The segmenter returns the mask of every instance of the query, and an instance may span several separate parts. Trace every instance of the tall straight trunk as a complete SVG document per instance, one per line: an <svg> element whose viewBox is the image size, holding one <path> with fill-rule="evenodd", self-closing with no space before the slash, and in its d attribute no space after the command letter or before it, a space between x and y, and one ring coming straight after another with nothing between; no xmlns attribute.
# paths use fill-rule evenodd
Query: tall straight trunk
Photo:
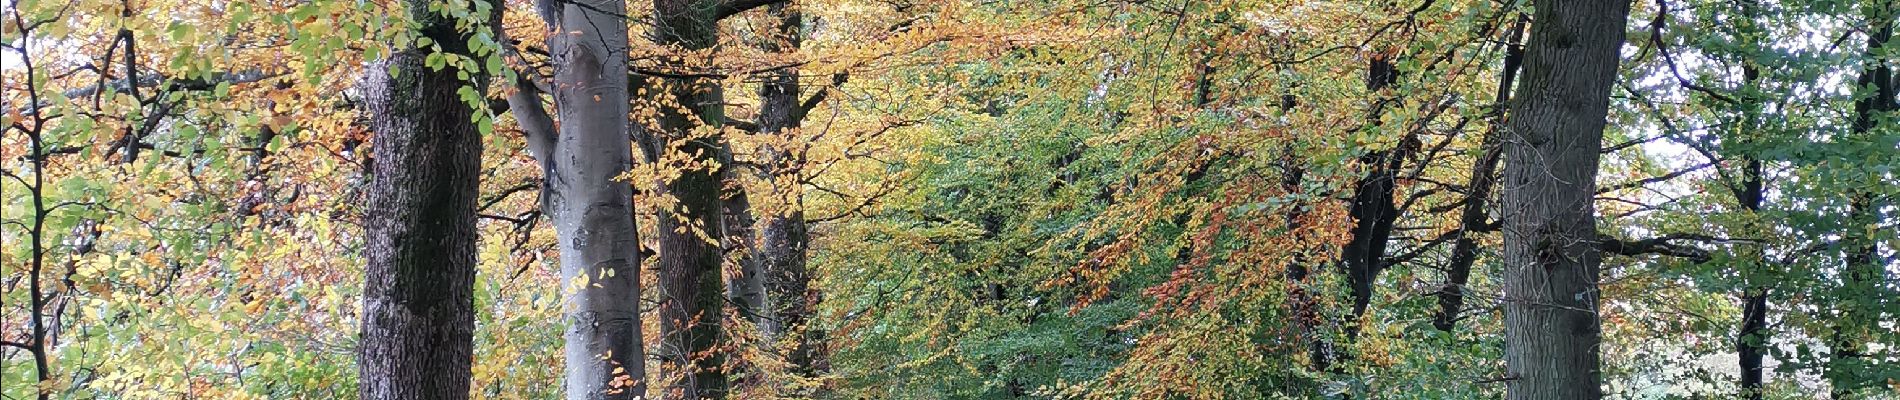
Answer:
<svg viewBox="0 0 1900 400"><path fill-rule="evenodd" d="M363 314L358 355L360 397L366 399L468 399L470 388L474 320L473 287L476 270L476 214L482 147L481 134L471 117L476 112L455 93L464 86L486 87L481 71L469 71L478 81L459 80L454 66L437 70L424 66L429 50L412 48L395 52L379 66L369 67L363 81L364 105L374 132L373 146L374 160L365 216L366 258ZM455 22L429 10L427 1L406 1L410 16L421 23L420 35L440 44L442 52L473 57L466 45L470 32L459 32Z"/></svg>
<svg viewBox="0 0 1900 400"><path fill-rule="evenodd" d="M720 178L723 183L721 199L722 225L721 246L727 256L729 270L725 275L725 302L732 306L737 317L751 323L767 344L776 332L776 320L769 315L770 305L765 286L765 274L756 253L758 249L754 227L755 221L749 196L745 189L744 168L735 165L736 158L729 147L720 154ZM765 383L767 376L761 371L753 370L757 363L743 363L732 367L742 378L730 383L732 392L741 393Z"/></svg>
<svg viewBox="0 0 1900 400"><path fill-rule="evenodd" d="M757 258L767 277L765 285L769 294L771 325L767 336L777 340L779 334L789 332L797 337L788 357L795 373L808 377L819 375L824 369L823 353L817 348L824 333L807 323L819 297L811 289L809 272L806 267L809 233L803 212L802 191L802 161L793 150L793 137L812 104L802 104L798 67L789 67L770 73L759 90L761 106L758 122L759 134L784 136L785 147L767 146L761 150L766 176L773 184L774 193L785 197L774 200L786 202L782 212L766 215L759 233ZM803 16L793 5L781 3L770 6L768 12L779 19L775 34L763 43L762 50L773 52L795 52L802 44Z"/></svg>
<svg viewBox="0 0 1900 400"><path fill-rule="evenodd" d="M1734 347L1738 353L1739 381L1742 397L1751 400L1761 400L1764 396L1764 379L1763 362L1770 333L1767 328L1768 296L1769 286L1759 272L1768 263L1765 254L1757 247L1744 262L1741 275L1745 284L1741 298L1742 316ZM1745 136L1738 141L1744 145L1740 155L1743 166L1740 183L1731 188L1739 206L1750 215L1758 215L1765 199L1763 162L1756 155L1755 143L1750 136ZM1760 115L1764 98L1751 92L1744 92L1738 121L1746 132L1761 130ZM1744 18L1735 24L1740 30L1737 35L1743 37L1750 49L1759 48L1760 29L1756 26L1755 3L1745 2L1741 5ZM1753 60L1744 60L1742 68L1744 77L1742 88L1754 88L1758 83L1760 72Z"/></svg>
<svg viewBox="0 0 1900 400"><path fill-rule="evenodd" d="M1606 122L1610 91L1616 77L1629 7L1628 0L1540 0L1536 5L1524 61L1522 81L1511 109L1510 134L1505 141L1505 160L1501 196L1504 243L1505 358L1509 379L1508 398L1514 400L1601 399L1599 359L1598 277L1602 253L1598 250L1594 199L1600 144Z"/></svg>
<svg viewBox="0 0 1900 400"><path fill-rule="evenodd" d="M1507 47L1496 95L1496 108L1493 122L1480 139L1479 156L1473 163L1459 228L1447 268L1447 284L1437 293L1439 308L1433 319L1435 329L1449 333L1454 329L1464 301L1465 287L1469 282L1471 270L1479 253L1477 233L1484 232L1490 218L1487 207L1495 185L1496 169L1501 157L1501 137L1498 127L1505 122L1504 107L1510 100L1510 93L1523 58L1523 47L1520 41L1527 19L1520 17L1506 34Z"/></svg>
<svg viewBox="0 0 1900 400"><path fill-rule="evenodd" d="M548 41L555 72L550 88L560 121L558 127L542 107L535 85L523 78L508 103L528 134L528 144L544 170L543 208L552 219L559 241L562 292L565 297L565 390L567 399L632 399L646 396L645 360L640 317L640 251L632 204L632 186L615 178L632 167L632 145L628 130L628 41L624 2L617 0L539 0L538 7L550 29Z"/></svg>
<svg viewBox="0 0 1900 400"><path fill-rule="evenodd" d="M660 353L661 369L669 381L665 395L684 399L722 398L727 390L723 354L718 348L721 339L724 297L722 271L724 231L722 223L722 181L718 170L697 167L681 171L677 177L660 185L660 191L676 198L678 207L658 212ZM693 77L659 77L655 93L665 93L672 102L658 104L658 126L650 126L640 137L656 155L676 149L702 163L717 163L727 151L723 136L690 137L695 128L706 127L716 130L725 125L723 87L716 82ZM688 51L706 50L717 44L718 0L653 0L653 24L648 38L658 44ZM677 54L662 59L663 66L682 72L691 72L696 64Z"/></svg>
<svg viewBox="0 0 1900 400"><path fill-rule="evenodd" d="M663 370L672 381L667 388L668 395L688 399L725 397L727 390L724 356L721 349L724 296L722 273L724 233L722 222L722 176L716 168L691 168L658 188L677 199L677 207L659 213L659 310L661 333L660 361ZM717 164L729 155L724 136L694 137L692 132L703 127L717 133L726 123L723 87L716 81L694 77L695 68L706 63L685 59L683 55L671 55L661 59L662 68L683 73L657 78L659 87L651 93L664 93L671 102L658 102L658 125L638 134L653 154L675 150L691 156L700 165ZM695 52L713 48L718 42L717 21L744 11L782 0L653 0L653 19L648 38L659 45Z"/></svg>
<svg viewBox="0 0 1900 400"><path fill-rule="evenodd" d="M1767 301L1768 292L1767 285L1755 281L1761 278L1751 271L1744 271L1743 275L1747 286L1742 296L1742 319L1735 345L1738 354L1739 378L1742 396L1747 399L1756 400L1763 398L1764 380L1763 361L1770 332L1767 328L1767 315L1769 308ZM1763 203L1764 191L1762 161L1751 156L1744 156L1743 182L1735 191L1741 207L1751 213L1759 212ZM1752 257L1753 266L1744 268L1756 269L1766 263L1764 256L1758 250Z"/></svg>
<svg viewBox="0 0 1900 400"><path fill-rule="evenodd" d="M1832 398L1848 399L1871 379L1855 378L1863 374L1854 370L1855 360L1864 357L1865 336L1873 329L1879 329L1875 321L1881 312L1870 307L1878 304L1880 282L1885 280L1882 261L1878 249L1878 242L1865 227L1874 225L1883 205L1875 203L1875 193L1857 190L1851 192L1846 228L1841 236L1846 253L1842 301L1844 308L1828 344L1833 349L1826 376L1830 379ZM1886 46L1893 36L1897 9L1892 5L1876 2L1863 5L1869 28L1867 39L1864 64L1857 82L1855 116L1849 141L1870 141L1868 136L1898 109L1894 70L1883 58L1888 56Z"/></svg>

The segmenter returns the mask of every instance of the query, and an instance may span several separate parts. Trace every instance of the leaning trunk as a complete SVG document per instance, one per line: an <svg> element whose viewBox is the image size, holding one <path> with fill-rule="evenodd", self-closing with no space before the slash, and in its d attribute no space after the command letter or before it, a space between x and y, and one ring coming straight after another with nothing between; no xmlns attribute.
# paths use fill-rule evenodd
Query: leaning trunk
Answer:
<svg viewBox="0 0 1900 400"><path fill-rule="evenodd" d="M1348 341L1354 340L1359 332L1359 320L1367 310L1373 293L1373 284L1381 270L1384 256L1398 212L1394 202L1396 175L1407 153L1405 144L1401 142L1392 148L1367 152L1359 157L1359 162L1366 172L1356 183L1348 214L1354 220L1349 240L1342 252L1340 264L1348 279L1352 303L1351 312L1344 323ZM1383 108L1394 100L1380 98L1380 92L1396 82L1398 71L1386 55L1372 57L1368 65L1366 85L1375 99L1367 117L1367 127L1377 130Z"/></svg>
<svg viewBox="0 0 1900 400"><path fill-rule="evenodd" d="M458 78L454 68L432 69L425 66L426 49L406 49L393 54L379 66L370 67L363 82L364 107L372 122L374 160L365 217L366 257L363 315L358 356L360 397L366 399L467 399L470 392L473 329L474 325L473 287L476 270L476 200L478 193L482 142L470 106L455 93L465 85L486 86ZM421 25L421 35L441 44L443 52L469 56L466 33L458 32L454 22L427 10L427 2L409 1L406 8Z"/></svg>
<svg viewBox="0 0 1900 400"><path fill-rule="evenodd" d="M1601 140L1606 121L1611 86L1615 79L1629 6L1628 0L1543 0L1537 4L1524 61L1522 81L1510 111L1512 132L1506 143L1501 198L1504 240L1505 359L1510 381L1507 397L1513 400L1571 399L1599 399L1602 395L1599 361L1598 277L1600 260L1593 203Z"/></svg>
<svg viewBox="0 0 1900 400"><path fill-rule="evenodd" d="M1507 45L1502 74L1495 96L1497 108L1491 126L1480 139L1479 156L1473 163L1459 228L1447 268L1447 283L1437 293L1439 308L1434 316L1433 325L1438 330L1451 333L1459 319L1471 270L1479 254L1477 235L1488 230L1489 218L1488 204L1495 185L1496 171L1501 155L1499 126L1505 122L1504 108L1510 99L1510 92L1523 57L1523 47L1520 40L1526 20L1520 17L1507 33Z"/></svg>

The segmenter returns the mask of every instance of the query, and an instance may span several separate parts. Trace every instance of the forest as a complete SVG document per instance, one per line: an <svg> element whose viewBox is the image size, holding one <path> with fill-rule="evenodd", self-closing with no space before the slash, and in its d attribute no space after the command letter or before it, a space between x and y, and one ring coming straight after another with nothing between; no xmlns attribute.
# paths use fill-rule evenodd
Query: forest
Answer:
<svg viewBox="0 0 1900 400"><path fill-rule="evenodd" d="M0 399L1530 399L1900 400L1900 41L1900 0L0 0Z"/></svg>

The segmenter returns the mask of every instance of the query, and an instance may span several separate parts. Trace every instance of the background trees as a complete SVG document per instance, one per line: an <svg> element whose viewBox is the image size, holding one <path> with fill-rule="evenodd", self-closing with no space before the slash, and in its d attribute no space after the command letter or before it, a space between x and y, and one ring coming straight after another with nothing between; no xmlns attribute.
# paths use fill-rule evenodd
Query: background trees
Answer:
<svg viewBox="0 0 1900 400"><path fill-rule="evenodd" d="M1541 394L1614 398L1894 396L1894 155L1890 2L1632 2L1627 17L1597 3L1449 0L1348 3L1295 1L1152 2L660 1L652 2L434 3L305 1L18 0L4 11L5 136L0 136L4 396L12 398L339 397L370 386L351 355L374 344L353 327L374 315L361 302L376 295L377 223L395 221L369 206L393 172L468 172L481 180L472 197L470 397L1001 398L1536 398ZM479 133L479 162L470 170L400 170L377 116L409 116ZM420 54L416 74L476 83L449 92L464 115L376 113L376 87L357 83L367 67ZM453 33L414 35L431 15L453 18ZM1536 330L1538 314L1572 323L1554 333ZM1526 290L1561 274L1561 291ZM1566 223L1542 224L1524 210L1542 210ZM1524 359L1572 361L1539 369Z"/></svg>

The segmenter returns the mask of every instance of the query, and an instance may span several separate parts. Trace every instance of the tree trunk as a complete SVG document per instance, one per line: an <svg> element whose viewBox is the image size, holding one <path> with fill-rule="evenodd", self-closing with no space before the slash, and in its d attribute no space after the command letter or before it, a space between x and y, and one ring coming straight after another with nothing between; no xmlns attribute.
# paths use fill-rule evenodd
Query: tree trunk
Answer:
<svg viewBox="0 0 1900 400"><path fill-rule="evenodd" d="M1744 271L1745 290L1742 296L1742 321L1735 344L1739 357L1741 394L1744 398L1755 400L1763 399L1763 360L1770 333L1767 328L1767 285L1755 281L1761 279L1752 271ZM1741 207L1751 213L1759 212L1763 202L1764 193L1762 161L1751 156L1743 156L1745 166L1742 185L1736 192ZM1744 268L1757 269L1765 265L1766 259L1758 250L1750 260L1753 264Z"/></svg>
<svg viewBox="0 0 1900 400"><path fill-rule="evenodd" d="M1523 57L1523 45L1519 42L1527 19L1520 17L1506 34L1507 45L1502 74L1495 97L1497 110L1491 125L1480 140L1479 157L1473 163L1459 228L1447 268L1447 283L1437 293L1439 308L1434 317L1433 324L1436 329L1449 333L1454 329L1464 301L1465 286L1469 283L1470 273L1479 252L1476 235L1484 230L1490 219L1486 208L1495 185L1496 169L1501 157L1499 126L1507 121L1503 112L1510 99L1510 93Z"/></svg>
<svg viewBox="0 0 1900 400"><path fill-rule="evenodd" d="M751 203L745 188L744 167L735 166L735 157L728 148L720 155L721 165L720 179L724 182L721 203L723 216L722 225L722 248L730 260L731 273L725 274L725 301L732 306L737 317L749 321L760 335L760 343L770 345L777 332L775 321L770 314L771 307L766 292L765 274L756 253L758 249ZM767 382L765 374L755 368L757 362L745 362L731 367L743 377L730 383L732 392L740 393Z"/></svg>
<svg viewBox="0 0 1900 400"><path fill-rule="evenodd" d="M1347 275L1353 308L1344 323L1348 341L1354 340L1359 332L1359 320L1367 310L1373 293L1373 284L1383 265L1384 255L1398 212L1394 203L1395 179L1407 152L1407 145L1402 142L1392 148L1367 152L1358 158L1366 173L1356 183L1348 212L1354 224L1349 241L1342 250L1340 266ZM1379 91L1396 83L1398 72L1386 55L1372 57L1368 65L1366 86L1374 98L1372 108L1366 116L1368 128L1377 129L1384 106L1397 101L1380 97Z"/></svg>
<svg viewBox="0 0 1900 400"><path fill-rule="evenodd" d="M784 197L774 200L786 202L781 212L766 215L759 233L757 259L767 276L766 284L773 323L767 332L768 338L777 339L779 334L790 333L798 337L788 356L794 372L806 377L813 377L823 373L823 356L817 345L822 342L823 332L807 324L819 297L810 288L810 276L806 266L809 233L803 212L802 193L802 162L792 147L795 141L785 137L786 147L767 146L761 149L763 167L777 194ZM771 73L758 91L762 100L758 123L758 134L794 136L811 104L802 104L797 67L789 67ZM794 52L802 45L803 16L793 5L781 3L770 6L768 12L779 18L776 34L764 42L762 49L771 52Z"/></svg>
<svg viewBox="0 0 1900 400"><path fill-rule="evenodd" d="M1874 202L1878 194L1859 189L1850 192L1849 207L1842 239L1846 254L1843 288L1839 301L1843 304L1843 310L1829 342L1832 354L1826 374L1830 381L1832 398L1849 399L1863 387L1873 384L1855 364L1865 363L1856 360L1867 356L1862 351L1868 334L1879 328L1876 321L1882 313L1877 309L1881 295L1880 282L1885 280L1878 245L1879 241L1867 227L1879 224L1879 210L1885 206ZM1856 88L1855 116L1849 141L1871 141L1870 134L1897 109L1894 69L1882 59L1887 56L1886 44L1893 37L1896 11L1892 6L1883 9L1869 4L1865 10L1869 28L1864 63Z"/></svg>
<svg viewBox="0 0 1900 400"><path fill-rule="evenodd" d="M368 68L363 83L364 105L374 131L372 172L365 215L367 264L359 352L359 395L365 399L468 399L470 388L474 320L473 287L476 270L476 208L482 147L481 134L472 118L474 111L456 93L467 84L482 90L486 82L459 80L453 66L435 71L425 66L426 49L402 49L380 64ZM444 52L468 56L467 33L456 31L455 22L428 10L428 2L410 1L406 5L411 15L422 24L420 34L440 44Z"/></svg>
<svg viewBox="0 0 1900 400"><path fill-rule="evenodd" d="M565 319L566 399L642 399L646 394L644 352L640 318L640 245L632 205L632 186L615 178L632 168L632 145L628 131L628 81L624 72L629 57L625 4L617 0L539 0L538 8L551 29L548 41L556 72L550 85L560 122L557 128L543 110L533 84L521 84L509 104L529 135L529 146L542 165L545 179L544 208L553 221L559 244Z"/></svg>
<svg viewBox="0 0 1900 400"><path fill-rule="evenodd" d="M1745 285L1741 300L1742 304L1741 325L1734 345L1738 354L1739 380L1742 398L1752 400L1763 399L1764 382L1763 360L1770 333L1767 328L1768 296L1769 285L1764 282L1759 270L1768 264L1765 255L1758 247L1744 262L1741 274ZM1739 206L1751 215L1760 213L1765 197L1763 162L1758 158L1751 139L1745 137L1740 140L1747 148L1740 157L1744 166L1742 181L1733 191ZM1752 94L1742 97L1746 103L1739 120L1747 131L1760 130L1761 97ZM1753 61L1743 61L1743 88L1755 88L1760 74ZM1745 12L1746 19L1737 25L1753 28L1755 15L1751 12ZM1752 38L1759 34L1759 30L1752 29L1742 34ZM1749 38L1748 43L1757 42Z"/></svg>
<svg viewBox="0 0 1900 400"><path fill-rule="evenodd" d="M1505 358L1509 382L1509 400L1601 399L1599 356L1600 335L1597 282L1601 260L1593 204L1601 138L1606 122L1610 90L1615 80L1629 7L1628 0L1543 0L1536 5L1523 67L1522 81L1511 109L1511 133L1505 141L1505 164L1501 197L1504 243Z"/></svg>
<svg viewBox="0 0 1900 400"><path fill-rule="evenodd" d="M735 306L737 314L755 325L759 331L769 337L775 333L774 319L770 318L765 286L765 274L762 270L757 254L758 249L754 227L755 222L749 197L744 187L742 168L734 166L735 158L728 149L721 157L722 169L720 176L724 182L721 203L723 218L722 248L731 256L736 273L727 275L725 283L726 302Z"/></svg>
<svg viewBox="0 0 1900 400"><path fill-rule="evenodd" d="M666 395L683 399L722 398L726 390L723 353L718 348L721 339L724 297L722 271L721 181L718 170L693 166L681 171L679 176L659 187L678 201L677 207L659 212L659 313L661 333L660 362L667 379L672 379ZM715 82L688 77L658 78L658 89L678 104L658 104L659 124L641 136L661 155L673 148L694 158L692 162L715 163L726 150L723 136L691 137L697 127L717 129L724 125L724 89ZM654 24L649 38L662 46L675 46L688 51L710 49L717 41L716 16L713 12L715 0L654 0ZM662 63L682 74L693 70L694 65L680 55L669 55Z"/></svg>

